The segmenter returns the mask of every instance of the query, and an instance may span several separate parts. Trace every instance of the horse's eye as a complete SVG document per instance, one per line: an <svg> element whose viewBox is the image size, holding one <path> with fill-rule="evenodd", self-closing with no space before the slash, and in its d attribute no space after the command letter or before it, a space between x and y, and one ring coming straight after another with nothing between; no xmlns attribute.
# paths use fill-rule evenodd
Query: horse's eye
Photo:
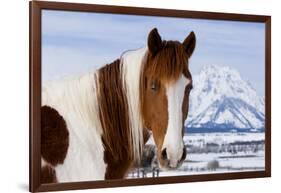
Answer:
<svg viewBox="0 0 281 193"><path fill-rule="evenodd" d="M153 81L151 85L151 90L156 91L158 90L158 83L157 85L156 81Z"/></svg>
<svg viewBox="0 0 281 193"><path fill-rule="evenodd" d="M156 90L156 84L154 83L152 83L151 88L152 90Z"/></svg>

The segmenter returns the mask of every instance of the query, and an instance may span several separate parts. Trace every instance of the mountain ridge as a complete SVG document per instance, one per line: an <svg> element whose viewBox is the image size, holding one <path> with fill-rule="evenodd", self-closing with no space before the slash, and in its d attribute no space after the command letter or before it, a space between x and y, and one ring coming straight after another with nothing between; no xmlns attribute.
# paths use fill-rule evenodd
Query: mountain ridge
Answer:
<svg viewBox="0 0 281 193"><path fill-rule="evenodd" d="M190 100L190 108L189 115L185 123L186 128L192 128L225 129L233 130L234 129L264 130L264 101L263 97L260 97L249 81L245 81L237 70L227 66L208 65L203 67L199 74L194 76L193 81L193 85L194 89L191 91Z"/></svg>

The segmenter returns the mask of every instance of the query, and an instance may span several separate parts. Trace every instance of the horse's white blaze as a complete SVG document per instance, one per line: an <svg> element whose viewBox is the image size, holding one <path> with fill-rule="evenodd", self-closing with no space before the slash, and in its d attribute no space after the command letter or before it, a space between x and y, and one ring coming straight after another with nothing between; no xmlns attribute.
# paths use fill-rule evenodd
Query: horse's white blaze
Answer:
<svg viewBox="0 0 281 193"><path fill-rule="evenodd" d="M184 143L183 144L182 133L182 129L183 119L182 121L183 116L182 107L184 96L185 88L190 82L190 80L186 78L186 77L182 75L175 83L172 83L166 86L166 92L168 103L168 124L166 133L162 147L162 149L166 148L167 154L167 156L170 161L170 166L172 167L176 167L183 153Z"/></svg>
<svg viewBox="0 0 281 193"><path fill-rule="evenodd" d="M103 158L104 154L104 149L101 138L102 133L102 129L98 115L98 108L97 104L95 79L94 72L82 76L67 80L51 82L43 88L42 97L42 106L47 105L56 109L66 122L69 133L69 145L66 157L64 163L55 167L57 178L59 182L84 181L95 180L103 180L106 169L106 165ZM45 164L43 159L42 164Z"/></svg>

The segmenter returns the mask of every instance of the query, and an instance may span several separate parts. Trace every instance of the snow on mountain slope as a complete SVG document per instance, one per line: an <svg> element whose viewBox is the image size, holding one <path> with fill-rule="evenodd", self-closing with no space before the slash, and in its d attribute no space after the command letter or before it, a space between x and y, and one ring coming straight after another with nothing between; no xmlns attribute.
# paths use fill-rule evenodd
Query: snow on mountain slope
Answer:
<svg viewBox="0 0 281 193"><path fill-rule="evenodd" d="M189 115L186 121L186 127L201 128L248 128L258 129L264 127L264 99L260 97L250 83L242 79L238 71L228 66L222 66L210 65L204 67L198 75L193 76L193 85L194 89L191 91Z"/></svg>

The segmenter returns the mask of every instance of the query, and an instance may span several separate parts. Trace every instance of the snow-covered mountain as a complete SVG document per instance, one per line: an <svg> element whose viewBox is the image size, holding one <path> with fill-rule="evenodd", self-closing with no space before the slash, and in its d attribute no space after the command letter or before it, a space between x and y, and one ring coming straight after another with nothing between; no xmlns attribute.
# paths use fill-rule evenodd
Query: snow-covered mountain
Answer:
<svg viewBox="0 0 281 193"><path fill-rule="evenodd" d="M242 79L238 71L228 66L223 66L209 65L204 67L198 75L193 76L193 89L191 92L190 100L189 115L186 121L186 126L189 128L201 128L246 129L264 129L264 98L259 96L256 91L251 85L250 83Z"/></svg>

